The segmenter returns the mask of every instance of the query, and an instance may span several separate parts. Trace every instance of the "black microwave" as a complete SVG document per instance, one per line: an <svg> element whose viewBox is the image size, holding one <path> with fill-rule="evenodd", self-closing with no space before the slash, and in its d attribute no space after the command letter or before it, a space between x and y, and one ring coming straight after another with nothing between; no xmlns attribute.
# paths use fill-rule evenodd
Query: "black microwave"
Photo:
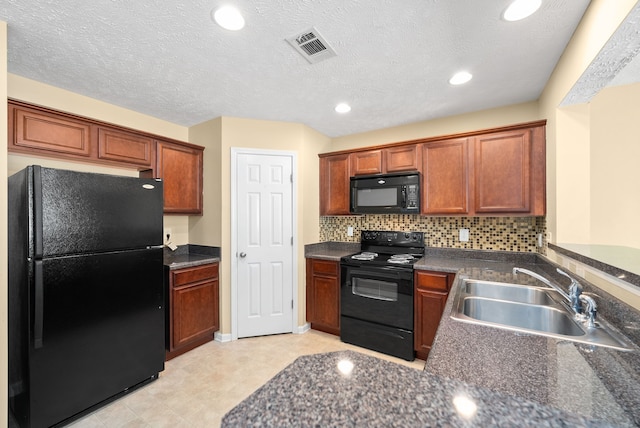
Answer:
<svg viewBox="0 0 640 428"><path fill-rule="evenodd" d="M384 174L350 177L350 212L356 214L420 214L420 175L417 171L409 173Z"/></svg>

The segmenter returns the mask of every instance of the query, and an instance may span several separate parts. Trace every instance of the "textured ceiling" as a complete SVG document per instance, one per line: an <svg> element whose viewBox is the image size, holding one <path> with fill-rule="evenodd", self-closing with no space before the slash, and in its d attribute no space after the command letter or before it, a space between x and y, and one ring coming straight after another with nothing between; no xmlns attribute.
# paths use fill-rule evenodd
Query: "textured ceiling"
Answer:
<svg viewBox="0 0 640 428"><path fill-rule="evenodd" d="M223 1L99 0L3 0L0 4L0 19L8 23L8 68L9 72L189 127L221 115L303 123L331 137L350 134L537 99L590 1L586 0L544 0L539 12L526 20L510 23L500 19L510 0L407 0L394 2L386 0L231 0L243 13L247 26L239 32L224 31L211 20L211 11ZM284 40L314 26L336 50L337 56L311 65ZM466 68L475 78L466 85L455 87L447 83L452 74ZM353 110L342 116L332 110L338 102L349 102Z"/></svg>

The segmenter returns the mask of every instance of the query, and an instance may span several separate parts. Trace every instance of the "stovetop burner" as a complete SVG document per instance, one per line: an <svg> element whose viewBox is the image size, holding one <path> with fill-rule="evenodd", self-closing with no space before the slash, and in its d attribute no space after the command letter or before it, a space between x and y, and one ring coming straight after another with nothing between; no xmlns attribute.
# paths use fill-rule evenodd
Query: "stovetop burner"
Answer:
<svg viewBox="0 0 640 428"><path fill-rule="evenodd" d="M377 253L369 252L363 252L361 253L355 254L351 256L352 259L364 261L369 261L374 259L379 256L378 255Z"/></svg>
<svg viewBox="0 0 640 428"><path fill-rule="evenodd" d="M379 231L363 231L361 238L361 252L353 255L347 256L342 258L343 263L355 264L361 266L385 266L394 265L411 269L414 263L418 261L424 254L424 234L421 232L401 232Z"/></svg>
<svg viewBox="0 0 640 428"><path fill-rule="evenodd" d="M399 264L410 264L416 261L418 259L411 254L393 254L395 255L391 255L387 261L390 263Z"/></svg>

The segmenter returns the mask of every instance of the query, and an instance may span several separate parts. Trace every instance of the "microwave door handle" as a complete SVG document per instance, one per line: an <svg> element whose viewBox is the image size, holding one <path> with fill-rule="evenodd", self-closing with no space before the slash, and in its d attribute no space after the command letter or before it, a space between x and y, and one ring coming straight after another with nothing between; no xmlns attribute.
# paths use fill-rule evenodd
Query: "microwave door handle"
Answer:
<svg viewBox="0 0 640 428"><path fill-rule="evenodd" d="M401 205L402 208L406 208L407 204L407 192L406 190L407 186L403 186L405 185L401 186L401 194L402 198Z"/></svg>

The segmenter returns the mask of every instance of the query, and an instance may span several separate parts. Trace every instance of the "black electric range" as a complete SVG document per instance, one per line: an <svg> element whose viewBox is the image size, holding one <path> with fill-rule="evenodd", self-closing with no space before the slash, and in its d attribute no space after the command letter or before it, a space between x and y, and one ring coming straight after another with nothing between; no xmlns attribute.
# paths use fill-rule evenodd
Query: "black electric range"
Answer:
<svg viewBox="0 0 640 428"><path fill-rule="evenodd" d="M424 254L424 234L420 232L363 231L361 237L361 252L341 258L341 337L342 341L399 357L408 360L414 360L413 340L413 266Z"/></svg>

